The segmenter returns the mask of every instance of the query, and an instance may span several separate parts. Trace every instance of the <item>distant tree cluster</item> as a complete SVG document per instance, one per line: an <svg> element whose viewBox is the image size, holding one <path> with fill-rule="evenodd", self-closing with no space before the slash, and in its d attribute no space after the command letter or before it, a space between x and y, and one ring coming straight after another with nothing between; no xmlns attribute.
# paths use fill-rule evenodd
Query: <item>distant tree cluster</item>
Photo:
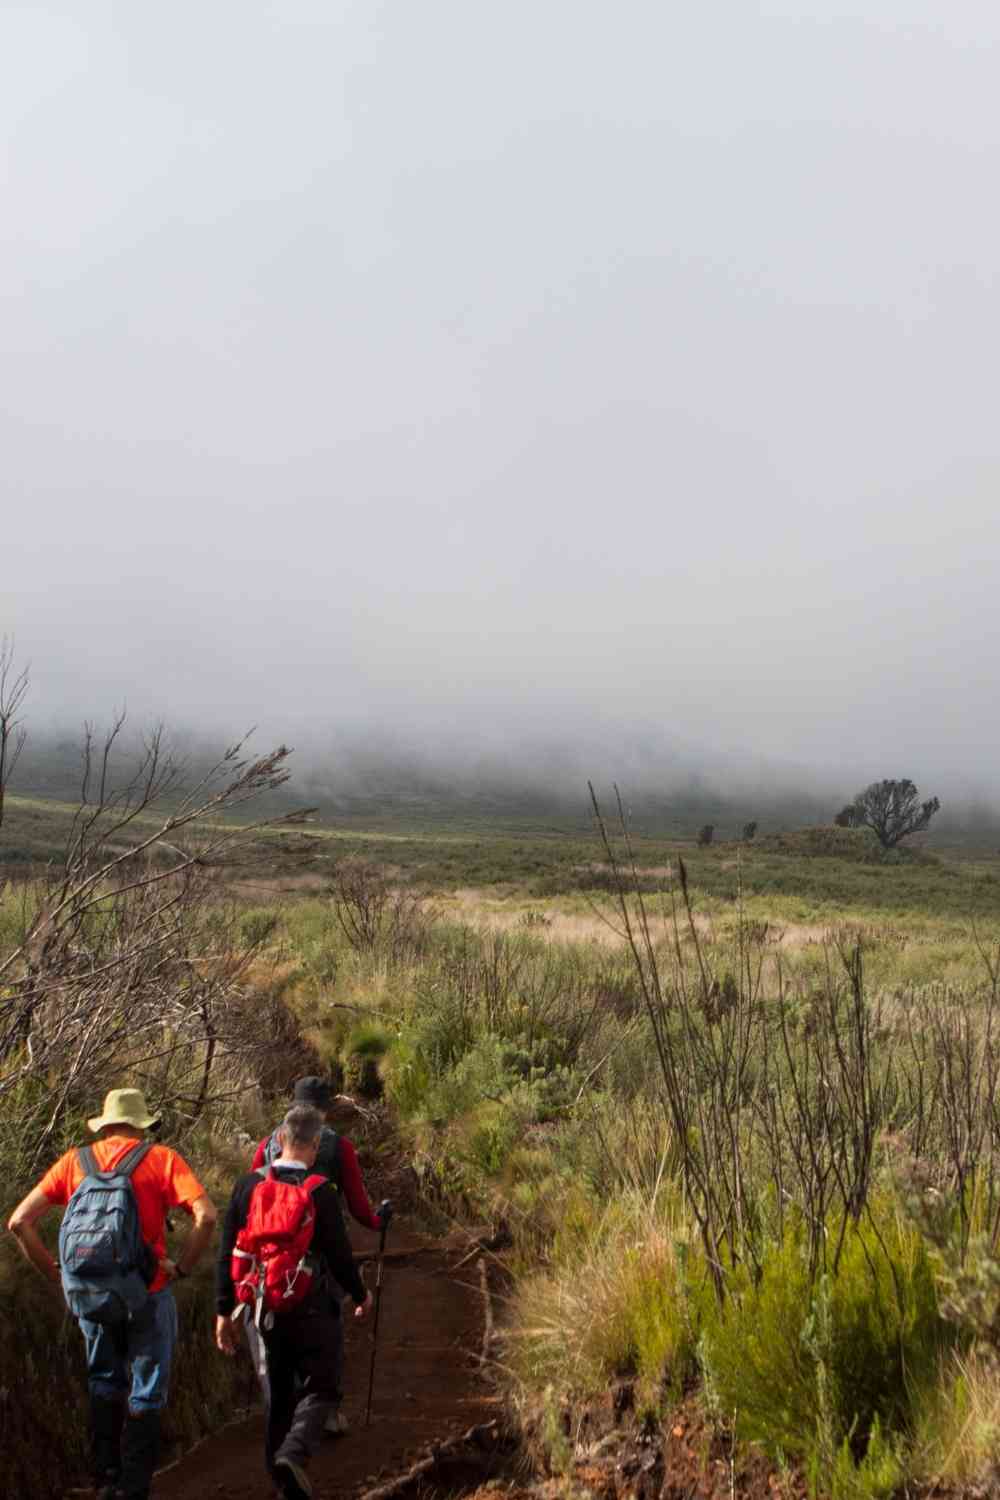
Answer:
<svg viewBox="0 0 1000 1500"><path fill-rule="evenodd" d="M713 844L716 830L716 824L705 824L698 831L696 839L698 847L707 847ZM751 842L755 837L759 823L755 820L745 823L742 827L741 838L742 842Z"/></svg>
<svg viewBox="0 0 1000 1500"><path fill-rule="evenodd" d="M858 793L833 819L837 826L849 828L869 827L875 833L884 849L896 847L904 838L926 830L941 805L936 796L920 803L918 790L912 780L905 779L876 781Z"/></svg>

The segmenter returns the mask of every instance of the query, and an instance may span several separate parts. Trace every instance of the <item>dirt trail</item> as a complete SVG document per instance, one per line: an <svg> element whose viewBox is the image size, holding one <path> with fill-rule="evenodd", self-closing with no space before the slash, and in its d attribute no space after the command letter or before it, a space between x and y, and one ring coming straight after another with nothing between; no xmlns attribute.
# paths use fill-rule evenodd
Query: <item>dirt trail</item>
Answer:
<svg viewBox="0 0 1000 1500"><path fill-rule="evenodd" d="M355 1326L346 1306L345 1410L352 1428L345 1437L327 1440L309 1468L317 1500L346 1496L404 1469L426 1447L496 1415L496 1402L476 1371L483 1336L484 1308L473 1262L456 1269L461 1253L411 1234L399 1237L386 1258L371 1427L363 1426L371 1348L370 1326ZM263 1418L258 1414L207 1439L155 1480L153 1500L268 1500L276 1493L263 1467ZM374 1286L374 1268L370 1266L365 1278Z"/></svg>

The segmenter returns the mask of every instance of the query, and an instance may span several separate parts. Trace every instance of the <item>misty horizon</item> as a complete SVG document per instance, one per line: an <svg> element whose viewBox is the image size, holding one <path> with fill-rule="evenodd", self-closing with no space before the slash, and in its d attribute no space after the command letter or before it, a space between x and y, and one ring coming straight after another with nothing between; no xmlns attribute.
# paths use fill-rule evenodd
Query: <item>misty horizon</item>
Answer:
<svg viewBox="0 0 1000 1500"><path fill-rule="evenodd" d="M294 744L296 784L356 784L379 765L415 765L423 776L645 787L665 779L836 803L879 776L909 776L944 803L997 805L1000 447L993 410L1000 216L991 186L1000 149L1000 109L993 78L1000 14L983 3L888 2L875 17L843 4L722 5L671 12L646 1L483 10L444 0L409 9L311 0L155 11L41 2L2 19L8 233L3 242L3 589L0 622L32 669L31 724L44 736L128 704L131 718L226 742L256 723L258 744Z"/></svg>
<svg viewBox="0 0 1000 1500"><path fill-rule="evenodd" d="M825 777L808 767L768 762L749 755L727 757L660 741L653 730L619 737L613 744L595 739L537 742L512 754L497 745L466 739L460 746L407 739L385 726L373 734L334 733L322 745L316 736L306 745L290 745L287 785L246 810L250 818L309 808L320 824L336 826L338 819L396 820L402 830L413 817L430 821L536 819L593 831L591 783L606 817L617 820L616 800L619 793L631 825L637 833L692 833L705 821L714 822L720 837L735 837L751 818L764 833L832 823L835 813L866 785L831 771ZM151 731L162 731L162 750L182 768L182 785L193 785L239 739L241 759L275 750L279 741L263 739L258 730L223 738L181 726L142 724L126 718L110 761L112 786L123 786L135 771ZM79 795L84 726L33 725L28 711L29 735L9 791L13 797L38 795L75 803ZM921 784L920 793L939 795L944 803L930 833L931 842L991 843L1000 835L1000 807L977 789L947 780ZM111 721L91 720L88 725L98 751ZM887 774L906 775L907 766L884 766Z"/></svg>

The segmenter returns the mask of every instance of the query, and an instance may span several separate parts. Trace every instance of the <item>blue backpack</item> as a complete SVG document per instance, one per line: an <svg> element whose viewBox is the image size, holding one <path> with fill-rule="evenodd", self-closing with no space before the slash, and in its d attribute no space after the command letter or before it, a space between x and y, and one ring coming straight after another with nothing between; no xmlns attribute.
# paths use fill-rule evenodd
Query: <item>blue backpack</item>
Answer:
<svg viewBox="0 0 1000 1500"><path fill-rule="evenodd" d="M75 1317L105 1325L124 1324L145 1305L158 1264L156 1255L142 1238L138 1207L131 1180L132 1174L154 1144L148 1141L137 1144L112 1171L101 1171L89 1147L80 1149L79 1160L85 1176L71 1196L61 1224L58 1243L62 1286L68 1307Z"/></svg>

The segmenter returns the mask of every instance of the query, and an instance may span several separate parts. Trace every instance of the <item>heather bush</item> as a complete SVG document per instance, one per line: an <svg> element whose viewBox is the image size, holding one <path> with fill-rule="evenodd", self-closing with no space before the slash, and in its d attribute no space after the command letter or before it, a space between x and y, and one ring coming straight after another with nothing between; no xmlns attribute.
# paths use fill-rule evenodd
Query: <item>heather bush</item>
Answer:
<svg viewBox="0 0 1000 1500"><path fill-rule="evenodd" d="M923 1240L888 1206L879 1202L867 1218L848 1228L837 1270L813 1275L801 1226L789 1224L781 1241L769 1249L757 1279L745 1265L732 1268L727 1276L725 1301L705 1309L701 1350L710 1385L723 1413L734 1415L738 1434L763 1445L771 1454L795 1456L809 1468L818 1489L835 1483L844 1491L848 1452L855 1465L885 1466L886 1443L901 1442L911 1433L923 1394L935 1379L942 1354L954 1343L954 1330L942 1316L931 1260Z"/></svg>

